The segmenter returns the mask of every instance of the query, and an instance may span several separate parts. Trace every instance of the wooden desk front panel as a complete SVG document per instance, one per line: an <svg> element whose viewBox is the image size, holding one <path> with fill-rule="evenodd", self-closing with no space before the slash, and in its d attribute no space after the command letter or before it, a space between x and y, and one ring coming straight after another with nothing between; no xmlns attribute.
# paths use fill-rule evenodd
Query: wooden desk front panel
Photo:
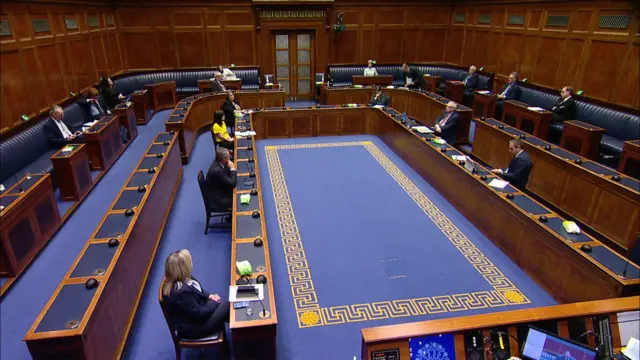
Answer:
<svg viewBox="0 0 640 360"><path fill-rule="evenodd" d="M50 175L45 175L44 179L35 184L24 194L22 199L15 200L14 204L7 208L0 219L0 239L3 261L0 262L0 273L5 277L13 277L20 273L51 237L61 224L61 219L55 199Z"/></svg>
<svg viewBox="0 0 640 360"><path fill-rule="evenodd" d="M468 219L500 248L558 301L570 302L603 299L620 296L623 286L617 278L611 276L568 245L540 226L535 218L524 214L462 169L454 162L449 160L405 128L387 118L380 121L379 137L419 174L432 185Z"/></svg>
<svg viewBox="0 0 640 360"><path fill-rule="evenodd" d="M366 115L370 111L377 111L377 109L322 109L287 111L266 111L253 113L253 126L257 134L257 139L286 138L305 137L351 135L372 133L371 118Z"/></svg>
<svg viewBox="0 0 640 360"><path fill-rule="evenodd" d="M529 153L534 164L527 187L532 192L626 249L630 248L640 230L640 196L584 169L577 165L556 157L545 150L525 142L525 150ZM511 158L506 150L509 142L513 137L482 121L477 121L476 132L473 148L473 154L491 166L505 168Z"/></svg>
<svg viewBox="0 0 640 360"><path fill-rule="evenodd" d="M51 161L53 165L53 173L57 184L60 190L60 195L63 201L78 201L88 192L92 185L92 180L89 168L89 158L86 151L86 145L80 145L80 148L75 150L73 153L65 157L61 156L52 156Z"/></svg>
<svg viewBox="0 0 640 360"><path fill-rule="evenodd" d="M122 143L120 135L120 126L117 117L113 117L100 131L93 133L86 133L85 136L86 147L91 163L91 170L99 170L103 171L109 168L119 153L122 148Z"/></svg>

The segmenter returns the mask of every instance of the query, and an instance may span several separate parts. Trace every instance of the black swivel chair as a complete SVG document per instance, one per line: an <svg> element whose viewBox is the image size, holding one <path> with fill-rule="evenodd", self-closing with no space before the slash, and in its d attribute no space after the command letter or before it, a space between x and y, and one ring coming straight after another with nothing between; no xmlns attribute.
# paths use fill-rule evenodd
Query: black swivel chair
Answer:
<svg viewBox="0 0 640 360"><path fill-rule="evenodd" d="M173 325L167 309L163 301L162 289L162 285L160 287L158 300L167 324L171 334L175 349L176 355L176 360L181 360L181 352L182 348L199 348L202 353L204 348L212 348L216 347L219 348L220 354L220 359L228 359L228 346L224 336L224 331L215 332L208 336L200 339L184 339L179 337ZM164 284L164 277L163 279L162 284Z"/></svg>
<svg viewBox="0 0 640 360"><path fill-rule="evenodd" d="M231 228L231 223L224 223L224 218L228 216L229 218L232 214L231 210L222 212L214 211L210 208L208 201L207 192L204 175L202 170L200 170L197 176L198 183L200 188L202 197L205 207L206 214L205 235L208 233L208 228ZM220 222L216 224L210 224L210 220L213 218L219 218Z"/></svg>

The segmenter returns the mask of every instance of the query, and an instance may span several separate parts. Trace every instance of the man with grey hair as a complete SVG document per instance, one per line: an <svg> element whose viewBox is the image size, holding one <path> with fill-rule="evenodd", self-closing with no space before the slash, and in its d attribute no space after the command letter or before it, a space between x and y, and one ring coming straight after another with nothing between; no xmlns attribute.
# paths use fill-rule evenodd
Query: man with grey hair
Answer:
<svg viewBox="0 0 640 360"><path fill-rule="evenodd" d="M219 146L216 152L216 156L214 161L208 169L205 181L206 183L208 203L212 211L221 212L230 211L233 203L233 191L237 183L237 172L233 163L230 159L230 155L227 149Z"/></svg>
<svg viewBox="0 0 640 360"><path fill-rule="evenodd" d="M43 129L47 136L50 146L54 148L61 148L70 143L84 143L84 138L81 131L72 131L64 122L64 111L59 105L53 105L49 113L50 117L46 121L43 127Z"/></svg>
<svg viewBox="0 0 640 360"><path fill-rule="evenodd" d="M504 105L503 102L505 100L519 100L521 91L518 82L518 72L514 72L509 75L507 84L505 86L502 92L497 95L498 100L496 101L495 114L495 119L501 119Z"/></svg>
<svg viewBox="0 0 640 360"><path fill-rule="evenodd" d="M456 137L456 128L458 116L457 112L455 110L457 109L457 105L454 101L449 101L445 109L441 114L436 120L435 128L435 132L443 139L450 144L454 144Z"/></svg>
<svg viewBox="0 0 640 360"><path fill-rule="evenodd" d="M225 87L222 83L222 74L219 72L215 72L215 78L210 80L212 80L212 92L222 92L227 91Z"/></svg>

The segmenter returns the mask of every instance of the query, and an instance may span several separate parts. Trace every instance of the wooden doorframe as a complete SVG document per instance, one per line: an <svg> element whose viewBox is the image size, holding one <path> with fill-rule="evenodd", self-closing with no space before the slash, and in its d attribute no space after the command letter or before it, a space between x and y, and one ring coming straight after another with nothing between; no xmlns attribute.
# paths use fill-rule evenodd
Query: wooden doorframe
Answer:
<svg viewBox="0 0 640 360"><path fill-rule="evenodd" d="M288 40L289 42L287 50L289 51L289 77L290 97L297 100L300 96L298 88L298 68L299 64L297 59L298 55L297 38L298 34L305 34L310 36L310 58L309 65L310 69L309 90L308 99L314 99L314 87L315 57L316 46L315 45L315 31L312 29L290 29L288 30L272 30L271 35L271 41L272 57L274 65L274 82L277 78L276 39L276 35L287 35L289 36ZM296 90L294 95L293 91L294 86Z"/></svg>

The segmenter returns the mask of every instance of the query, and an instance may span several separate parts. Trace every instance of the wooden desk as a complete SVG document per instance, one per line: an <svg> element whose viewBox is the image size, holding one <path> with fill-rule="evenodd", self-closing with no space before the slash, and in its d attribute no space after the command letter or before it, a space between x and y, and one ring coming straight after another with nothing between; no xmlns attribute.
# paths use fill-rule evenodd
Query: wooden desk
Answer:
<svg viewBox="0 0 640 360"><path fill-rule="evenodd" d="M150 93L146 90L134 92L130 98L133 103L134 110L136 118L136 125L145 125L150 120L152 116L155 111L151 107Z"/></svg>
<svg viewBox="0 0 640 360"><path fill-rule="evenodd" d="M66 201L79 201L91 188L93 183L89 167L89 156L87 155L85 143L84 144L68 145L61 149L51 156L51 160L53 167L53 173L55 177L55 181L60 191L61 200ZM71 148L71 151L62 151L66 148Z"/></svg>
<svg viewBox="0 0 640 360"><path fill-rule="evenodd" d="M175 81L170 81L172 82L168 82L146 85L145 84L145 89L148 91L152 109L155 111L168 108L173 108L177 102L176 85Z"/></svg>
<svg viewBox="0 0 640 360"><path fill-rule="evenodd" d="M215 111L221 109L222 104L226 98L226 93L210 93L193 96L183 99L176 107L165 124L166 130L178 132L179 142L183 163L187 163L192 148L198 135L204 131L208 131L212 125L213 117ZM286 93L279 89L276 90L265 90L245 92L234 92L236 98L243 109L259 108L280 107L284 106Z"/></svg>
<svg viewBox="0 0 640 360"><path fill-rule="evenodd" d="M473 116L477 118L493 118L495 110L495 104L497 100L497 95L494 93L475 90L473 100Z"/></svg>
<svg viewBox="0 0 640 360"><path fill-rule="evenodd" d="M430 92L435 93L437 92L438 84L441 82L442 78L441 76L434 76L428 74L422 75L425 82L424 89Z"/></svg>
<svg viewBox="0 0 640 360"><path fill-rule="evenodd" d="M435 126L435 120L445 109L449 99L434 93L394 88L395 89L384 89L383 92L390 97L390 106L399 111L405 113L419 122L427 126ZM371 97L375 90L371 88L328 88L324 85L321 89L321 99L324 100L323 104L330 105L335 105L352 103L361 104L368 104ZM468 142L468 138L471 115L471 109L459 104L456 110L458 114L458 119L456 127L456 144Z"/></svg>
<svg viewBox="0 0 640 360"><path fill-rule="evenodd" d="M640 180L640 140L634 140L630 141L625 141L624 144L623 151L619 166L618 171Z"/></svg>
<svg viewBox="0 0 640 360"><path fill-rule="evenodd" d="M504 331L503 339L505 348L510 356L519 357L522 344L529 326L540 326L540 321L555 325L555 332L562 338L578 341L586 338L577 338L580 334L570 335L569 324L583 325L585 332L589 330L596 334L600 331L593 318L608 318L611 323L612 344L614 349L618 349L622 346L617 314L640 309L640 297L631 297L560 305L452 318L384 326L362 329L362 359L372 359L373 353L387 350L398 349L400 360L410 360L409 339L430 335L438 335L453 336L456 359L471 359L467 352L476 352L482 360L490 360L496 357L486 352L490 349L490 343L485 344L482 338L489 339L496 335L491 331ZM472 337L478 335L477 347L473 348L472 341L465 345L465 336ZM589 336L586 345L592 348L596 348L595 336Z"/></svg>
<svg viewBox="0 0 640 360"><path fill-rule="evenodd" d="M20 179L18 183L7 189L0 196L0 242L1 249L0 258L0 277L15 277L24 269L39 252L59 227L61 223L59 211L55 200L51 178L49 174L31 174Z"/></svg>
<svg viewBox="0 0 640 360"><path fill-rule="evenodd" d="M560 146L583 157L593 160L597 160L598 158L600 144L602 136L605 131L605 129L586 123L576 120L564 121L564 128L561 140Z"/></svg>
<svg viewBox="0 0 640 360"><path fill-rule="evenodd" d="M633 246L640 231L640 194L637 181L610 169L551 144L530 136L525 136L525 149L530 155L534 165L526 188L582 223L612 241L614 246L627 250ZM509 141L525 133L505 125L503 129L497 128L502 124L494 119L485 119L485 121L477 120L472 154L493 167L506 168L511 156L507 151ZM620 181L613 181L613 175L620 176ZM545 150L545 146L549 146L549 150ZM578 159L582 164L577 164Z"/></svg>
<svg viewBox="0 0 640 360"><path fill-rule="evenodd" d="M387 86L392 85L393 77L390 75L365 76L359 75L352 75L352 84L354 85L373 86L377 85L382 86Z"/></svg>
<svg viewBox="0 0 640 360"><path fill-rule="evenodd" d="M237 79L233 80L225 80L221 81L222 85L228 90L232 90L239 91L241 90L242 80L240 79Z"/></svg>
<svg viewBox="0 0 640 360"><path fill-rule="evenodd" d="M176 137L165 133L160 133L146 151L73 264L24 337L26 344L33 359L121 359L127 338L137 311L175 195L179 187L183 172ZM97 280L97 287L88 289L84 286L89 279ZM113 246L108 245L111 238L119 241ZM131 208L135 213L128 217L125 212ZM149 174L148 168L155 168L155 172ZM160 284L153 284L156 290Z"/></svg>
<svg viewBox="0 0 640 360"><path fill-rule="evenodd" d="M538 111L528 109L528 104L513 100L505 100L502 118L503 122L509 125L517 128L544 140L547 140L548 129L551 122L552 113L546 110Z"/></svg>
<svg viewBox="0 0 640 360"><path fill-rule="evenodd" d="M251 260L254 271L250 281L254 284L258 275L266 276L264 305L267 312L265 317L262 313L262 307L259 302L251 302L253 315L246 315L246 309L235 310L231 306L230 313L230 323L232 343L236 359L276 359L276 334L278 321L268 240L267 235L259 167L255 139L235 137L235 161L238 172L238 184L234 191L231 266L231 274L230 285L236 285L238 281L245 283L240 277L236 268L236 261ZM236 119L236 128L243 127L257 131L253 125L254 121L246 114L244 118ZM248 206L240 204L240 196L244 194L251 194L252 188L258 192L251 196L251 202ZM254 241L257 237L262 239L263 244L260 248L255 246ZM253 211L259 211L260 218L252 218ZM255 172L255 177L251 177L251 172Z"/></svg>
<svg viewBox="0 0 640 360"><path fill-rule="evenodd" d="M129 141L133 141L138 135L137 122L134 103L129 102L117 105L113 110L113 114L117 116L121 125L126 129Z"/></svg>
<svg viewBox="0 0 640 360"><path fill-rule="evenodd" d="M445 83L445 97L459 104L462 104L464 88L464 84L460 81L453 81L447 80Z"/></svg>
<svg viewBox="0 0 640 360"><path fill-rule="evenodd" d="M123 149L120 133L120 123L117 116L110 115L102 118L87 130L84 135L85 139L87 152L89 156L91 170L107 170L117 158Z"/></svg>

